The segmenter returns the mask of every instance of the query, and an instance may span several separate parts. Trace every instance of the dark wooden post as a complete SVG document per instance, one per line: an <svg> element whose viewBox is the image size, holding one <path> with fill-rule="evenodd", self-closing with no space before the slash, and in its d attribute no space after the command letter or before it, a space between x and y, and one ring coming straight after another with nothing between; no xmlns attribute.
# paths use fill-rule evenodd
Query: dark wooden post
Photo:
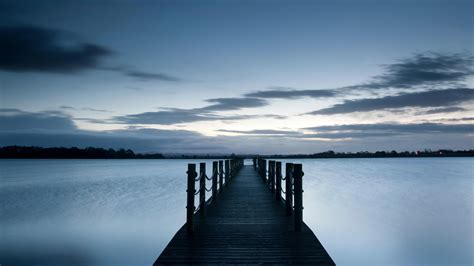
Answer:
<svg viewBox="0 0 474 266"><path fill-rule="evenodd" d="M223 185L223 160L219 160L219 192L222 193Z"/></svg>
<svg viewBox="0 0 474 266"><path fill-rule="evenodd" d="M228 184L229 181L230 183L230 175L229 177L230 171L229 165L230 161L229 160L225 160L225 186L229 185Z"/></svg>
<svg viewBox="0 0 474 266"><path fill-rule="evenodd" d="M264 182L267 182L266 175L266 168L267 164L265 159L262 159L262 177Z"/></svg>
<svg viewBox="0 0 474 266"><path fill-rule="evenodd" d="M275 169L276 187L276 191L275 196L276 194L276 199L277 201L281 201L281 176L282 178L281 171L281 162L277 161L276 164Z"/></svg>
<svg viewBox="0 0 474 266"><path fill-rule="evenodd" d="M196 169L196 164L188 164L187 177L187 204L186 208L187 208L186 230L188 232L192 232L193 230L193 219L195 207L194 206L195 181L195 177L197 176Z"/></svg>
<svg viewBox="0 0 474 266"><path fill-rule="evenodd" d="M255 171L257 169L256 160L256 158L252 158L253 166Z"/></svg>
<svg viewBox="0 0 474 266"><path fill-rule="evenodd" d="M199 181L200 186L199 199L199 204L201 218L205 216L205 209L206 201L205 197L206 191L206 164L204 163L200 163L200 183Z"/></svg>
<svg viewBox="0 0 474 266"><path fill-rule="evenodd" d="M302 169L302 164L294 164L293 176L294 182L294 223L295 231L301 231L302 227L303 215L303 197L302 192L303 194L302 183L303 172Z"/></svg>
<svg viewBox="0 0 474 266"><path fill-rule="evenodd" d="M212 180L212 201L214 201L216 200L217 192L217 183L218 167L218 163L217 161L213 161Z"/></svg>
<svg viewBox="0 0 474 266"><path fill-rule="evenodd" d="M275 182L275 162L274 160L270 160L269 162L268 179L268 183L270 186L271 193L272 192L276 191L275 190L274 186Z"/></svg>
<svg viewBox="0 0 474 266"><path fill-rule="evenodd" d="M292 211L292 194L293 196L292 189L292 177L293 167L293 163L286 163L286 168L285 197L285 203L286 215L289 216L291 215Z"/></svg>

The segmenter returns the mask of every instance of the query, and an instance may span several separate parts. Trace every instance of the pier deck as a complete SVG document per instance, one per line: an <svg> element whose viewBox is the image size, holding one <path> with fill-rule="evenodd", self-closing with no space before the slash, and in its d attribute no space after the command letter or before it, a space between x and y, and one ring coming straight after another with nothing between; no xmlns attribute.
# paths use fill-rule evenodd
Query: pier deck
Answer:
<svg viewBox="0 0 474 266"><path fill-rule="evenodd" d="M199 211L195 215L193 232L186 232L186 224L179 230L153 265L174 264L281 264L335 265L333 261L315 235L307 225L303 223L301 231L297 233L294 229L292 216L287 216L281 202L276 202L275 197L252 166L244 166L232 180L218 196L214 203L206 208L204 217L201 217Z"/></svg>

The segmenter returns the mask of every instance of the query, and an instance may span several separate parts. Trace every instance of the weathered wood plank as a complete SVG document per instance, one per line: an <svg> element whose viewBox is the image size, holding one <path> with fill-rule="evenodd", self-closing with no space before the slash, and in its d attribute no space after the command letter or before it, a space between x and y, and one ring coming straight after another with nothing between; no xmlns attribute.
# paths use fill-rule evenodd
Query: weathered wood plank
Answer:
<svg viewBox="0 0 474 266"><path fill-rule="evenodd" d="M245 166L226 188L218 195L218 199L206 209L206 215L203 219L197 214L194 220L194 232L188 233L185 226L179 230L153 265L178 264L270 264L335 265L333 261L312 231L306 224L302 224L301 232L294 232L294 217L286 215L286 210L282 206L283 202L277 202L274 196L251 166Z"/></svg>

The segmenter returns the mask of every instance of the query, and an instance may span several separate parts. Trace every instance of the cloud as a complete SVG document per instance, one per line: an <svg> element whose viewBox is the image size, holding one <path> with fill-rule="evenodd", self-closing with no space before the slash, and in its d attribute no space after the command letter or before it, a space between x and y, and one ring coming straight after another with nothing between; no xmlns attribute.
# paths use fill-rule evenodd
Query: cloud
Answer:
<svg viewBox="0 0 474 266"><path fill-rule="evenodd" d="M32 26L0 26L0 69L8 71L19 72L38 72L71 73L96 68L102 59L112 54L111 50L99 45L72 40L65 32Z"/></svg>
<svg viewBox="0 0 474 266"><path fill-rule="evenodd" d="M374 77L369 82L338 88L340 91L355 90L376 90L393 88L404 89L428 86L437 86L458 84L474 74L472 67L474 63L474 57L470 52L458 53L447 53L426 52L422 53L415 53L413 56L402 59L392 64L386 64L382 66L384 70L382 74Z"/></svg>
<svg viewBox="0 0 474 266"><path fill-rule="evenodd" d="M268 90L263 90L245 94L244 96L249 97L264 98L295 99L305 97L315 98L332 97L336 96L337 92L333 90L299 90L291 88L285 87L273 87Z"/></svg>
<svg viewBox="0 0 474 266"><path fill-rule="evenodd" d="M341 138L360 138L381 137L385 137L399 135L428 134L469 134L474 132L474 124L453 124L431 123L417 123L409 124L387 123L379 123L377 124L352 124L329 126L321 126L305 128L307 130L313 131L315 134L305 134L304 137L327 138L332 138L336 139Z"/></svg>
<svg viewBox="0 0 474 266"><path fill-rule="evenodd" d="M442 108L436 108L424 111L419 112L416 114L421 115L425 115L443 113L451 113L455 112L466 111L467 109L460 107L444 107Z"/></svg>
<svg viewBox="0 0 474 266"><path fill-rule="evenodd" d="M281 119L285 117L283 116L269 114L257 115L219 115L212 113L198 111L193 109L168 109L168 110L153 112L148 112L122 116L117 116L112 119L112 122L130 124L154 124L169 125L187 123L202 121L232 121L248 119L267 118Z"/></svg>
<svg viewBox="0 0 474 266"><path fill-rule="evenodd" d="M245 108L251 108L262 107L268 105L268 102L262 99L254 98L216 98L212 99L208 99L205 101L213 104L202 108L195 109L193 110L210 111L222 111L239 110Z"/></svg>
<svg viewBox="0 0 474 266"><path fill-rule="evenodd" d="M246 131L236 130L231 130L221 129L216 131L219 131L217 132L230 133L234 133L246 135L281 135L285 136L292 135L297 135L301 134L301 133L297 131L279 130L268 129L258 130L250 130Z"/></svg>
<svg viewBox="0 0 474 266"><path fill-rule="evenodd" d="M0 26L0 70L15 72L44 72L69 74L91 69L113 71L143 81L154 80L179 82L183 79L168 74L139 71L131 67L113 66L102 66L102 60L114 54L114 52L108 48L100 45L79 41L71 33L54 29L50 29L34 26L17 25L15 26Z"/></svg>
<svg viewBox="0 0 474 266"><path fill-rule="evenodd" d="M111 111L103 109L98 109L89 107L77 108L70 106L59 106L59 109L69 111L80 111L80 110L84 111L97 112L102 113L106 113L111 112Z"/></svg>
<svg viewBox="0 0 474 266"><path fill-rule="evenodd" d="M425 53L418 53L409 58L403 59L396 63L392 64L384 65L385 73L375 78L376 82L372 83L372 87L384 87L407 88L419 85L430 85L434 83L447 83L462 81L474 73L472 69L474 61L474 55L467 53L445 53L427 52Z"/></svg>
<svg viewBox="0 0 474 266"><path fill-rule="evenodd" d="M43 112L35 113L27 112L17 109L0 109L0 130L5 131L20 131L24 130L37 131L45 130L66 131L74 131L77 129L76 126L69 116L63 113L59 112Z"/></svg>
<svg viewBox="0 0 474 266"><path fill-rule="evenodd" d="M417 107L450 107L465 102L472 101L474 98L474 89L464 88L454 88L456 89L451 89L428 91L402 94L394 96L388 96L380 98L376 98L352 100L347 100L340 104L308 113L314 115L324 115L343 114L357 112L364 112L394 108Z"/></svg>
<svg viewBox="0 0 474 266"><path fill-rule="evenodd" d="M254 108L264 106L268 104L265 100L256 98L215 98L206 100L210 105L199 108L188 109L170 108L166 108L160 111L154 112L147 112L136 114L121 116L115 116L112 120L118 123L135 124L158 124L167 125L178 124L202 121L231 121L247 119L264 118L270 118L279 119L286 118L283 116L270 114L254 115L222 115L215 113L221 111L234 111L246 108Z"/></svg>
<svg viewBox="0 0 474 266"><path fill-rule="evenodd" d="M134 70L123 70L122 72L127 76L135 78L144 81L154 80L165 81L175 82L182 81L182 79L177 77L161 73L155 73L145 72Z"/></svg>

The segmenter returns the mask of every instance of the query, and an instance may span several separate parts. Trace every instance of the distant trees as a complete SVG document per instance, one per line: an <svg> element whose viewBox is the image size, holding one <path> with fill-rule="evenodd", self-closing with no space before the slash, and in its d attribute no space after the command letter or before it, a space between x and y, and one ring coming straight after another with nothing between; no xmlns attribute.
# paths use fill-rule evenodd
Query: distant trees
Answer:
<svg viewBox="0 0 474 266"><path fill-rule="evenodd" d="M428 149L421 151L408 151L398 152L394 150L390 151L382 151L370 152L366 151L354 152L344 152L338 153L331 150L324 152L311 154L281 155L275 155L263 156L269 158L379 158L402 157L463 157L474 156L474 150L441 150L433 151Z"/></svg>
<svg viewBox="0 0 474 266"><path fill-rule="evenodd" d="M165 157L161 154L157 153L153 154L135 154L131 149L119 149L119 150L88 147L84 149L76 148L77 147L68 148L62 147L46 148L30 146L8 146L4 147L0 147L0 158L43 158L66 159L161 159Z"/></svg>

